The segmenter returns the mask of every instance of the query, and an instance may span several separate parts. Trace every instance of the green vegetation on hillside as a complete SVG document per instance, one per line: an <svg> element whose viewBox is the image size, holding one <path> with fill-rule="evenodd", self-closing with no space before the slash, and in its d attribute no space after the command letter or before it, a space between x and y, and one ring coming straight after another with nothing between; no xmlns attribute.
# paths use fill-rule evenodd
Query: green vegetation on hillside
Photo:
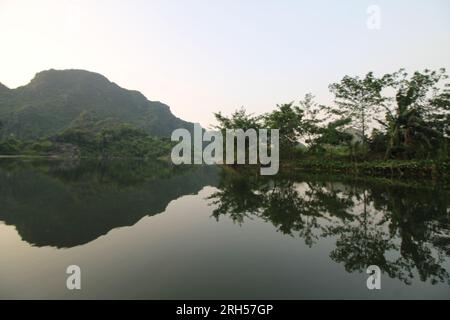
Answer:
<svg viewBox="0 0 450 320"><path fill-rule="evenodd" d="M102 75L82 70L51 70L38 73L28 85L11 90L0 85L0 139L16 138L21 140L40 139L55 135L65 130L80 126L80 122L84 124L89 121L97 126L89 128L106 128L113 124L128 123L140 129L153 136L168 137L174 129L181 128L192 129L192 124L184 121L174 116L167 105L159 102L150 101L139 92L124 89L111 82Z"/></svg>
<svg viewBox="0 0 450 320"><path fill-rule="evenodd" d="M111 82L101 75L81 70L66 70L62 71L50 70L39 73L28 85L12 90L0 84L0 155L34 155L49 156L56 155L72 157L88 156L105 157L155 158L169 154L172 144L168 138L173 130L179 128L192 129L192 124L176 118L170 111L169 107L159 102L148 101L140 92L126 90Z"/></svg>
<svg viewBox="0 0 450 320"><path fill-rule="evenodd" d="M113 158L157 158L169 154L173 144L169 138L152 137L142 130L126 124L122 124L96 132L80 128L72 129L68 129L56 135L49 138L29 141L22 141L15 139L8 139L0 143L0 154L7 155L53 156L78 157Z"/></svg>
<svg viewBox="0 0 450 320"><path fill-rule="evenodd" d="M220 113L215 114L219 129L280 129L280 148L281 164L283 168L381 175L447 176L450 151L450 92L445 69L417 71L410 75L401 68L396 72L378 77L371 72L362 77L345 76L340 82L330 84L329 89L336 99L334 104L325 106L315 102L313 94L308 94L298 103L294 102L278 105L274 111L256 116L248 114L243 107L228 117ZM0 155L60 155L72 157L102 157L154 158L168 156L173 145L169 138L172 131L177 128L192 129L192 125L173 116L168 107L158 102L150 102L140 93L123 89L98 74L79 70L51 71L40 72L27 86L12 90L0 84Z"/></svg>

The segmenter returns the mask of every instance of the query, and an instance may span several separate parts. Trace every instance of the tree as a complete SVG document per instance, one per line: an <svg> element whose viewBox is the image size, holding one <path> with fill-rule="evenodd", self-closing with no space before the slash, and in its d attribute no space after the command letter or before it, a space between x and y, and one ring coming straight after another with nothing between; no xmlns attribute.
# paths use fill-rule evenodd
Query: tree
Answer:
<svg viewBox="0 0 450 320"><path fill-rule="evenodd" d="M311 146L320 133L320 126L324 119L319 117L321 112L325 107L316 103L314 100L315 97L310 93L305 95L304 100L300 100L299 105L303 111L302 126L303 130L303 134L305 138L306 143Z"/></svg>
<svg viewBox="0 0 450 320"><path fill-rule="evenodd" d="M290 157L292 149L298 144L300 138L304 131L302 119L303 119L303 110L296 106L292 103L278 105L276 110L262 116L255 116L246 113L246 109L242 108L236 111L229 117L223 116L220 112L214 114L219 124L215 128L223 131L227 129L241 129L245 131L249 129L253 129L257 130L261 128L268 129L279 129L280 147L280 152L282 157Z"/></svg>
<svg viewBox="0 0 450 320"><path fill-rule="evenodd" d="M438 85L440 81L448 78L443 68L438 71L424 70L422 73L417 71L411 76L401 68L399 71L389 76L391 80L389 84L395 91L395 105L392 112L387 108L385 127L386 125L389 138L385 158L389 158L394 156L401 157L412 157L422 155L428 156L441 147L441 142L447 139L446 135L449 127L449 117L448 113L449 107L449 97L448 92L442 92Z"/></svg>
<svg viewBox="0 0 450 320"><path fill-rule="evenodd" d="M430 103L432 107L436 110L433 114L429 122L432 127L439 132L440 136L440 146L438 152L439 152L438 156L442 158L447 158L450 156L448 148L450 137L450 84L446 83L442 91L438 93L431 99Z"/></svg>
<svg viewBox="0 0 450 320"><path fill-rule="evenodd" d="M219 124L215 128L220 130L233 129L242 129L245 131L249 129L256 129L260 128L261 124L260 123L261 117L255 117L251 114L247 114L247 113L244 107L242 107L238 110L237 110L229 117L224 116L221 112L215 113L214 115Z"/></svg>
<svg viewBox="0 0 450 320"><path fill-rule="evenodd" d="M352 135L341 130L341 128L347 125L352 121L348 118L338 119L339 120L332 121L325 126L318 129L319 134L313 143L312 148L316 149L325 145L335 146L344 145L350 145L352 139Z"/></svg>
<svg viewBox="0 0 450 320"><path fill-rule="evenodd" d="M364 78L346 76L338 83L331 84L329 87L330 91L335 95L335 101L337 108L332 109L331 112L337 115L352 119L352 124L357 130L361 131L363 139L364 146L367 140L367 131L369 126L373 121L381 106L387 99L380 93L386 84L387 77L377 78L373 75L373 72L368 72Z"/></svg>
<svg viewBox="0 0 450 320"><path fill-rule="evenodd" d="M19 154L22 149L23 145L22 142L14 138L10 138L6 140L1 142L0 143L0 154L8 155L12 155Z"/></svg>
<svg viewBox="0 0 450 320"><path fill-rule="evenodd" d="M256 115L256 117L251 114L247 114L247 113L244 107L237 110L229 117L224 116L221 112L215 113L214 115L218 123L214 128L221 131L223 136L226 136L225 130L236 130L241 129L244 131L251 129L258 130L261 126L261 117ZM248 151L250 146L250 142L246 137L245 146L245 151L246 157L251 155ZM234 154L234 160L237 161L237 152L235 149ZM225 153L226 151L226 138L223 140ZM236 145L236 137L234 137L234 142Z"/></svg>
<svg viewBox="0 0 450 320"><path fill-rule="evenodd" d="M304 132L303 122L302 121L304 112L298 106L294 106L293 102L287 104L277 105L277 109L270 113L264 116L264 122L265 128L272 129L279 129L280 139L280 151L283 156L289 156L292 150L298 143L300 138Z"/></svg>

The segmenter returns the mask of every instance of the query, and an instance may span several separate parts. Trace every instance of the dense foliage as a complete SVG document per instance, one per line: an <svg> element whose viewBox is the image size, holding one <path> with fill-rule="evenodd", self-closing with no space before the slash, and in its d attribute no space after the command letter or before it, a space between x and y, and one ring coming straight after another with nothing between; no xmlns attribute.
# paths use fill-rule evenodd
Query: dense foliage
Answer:
<svg viewBox="0 0 450 320"><path fill-rule="evenodd" d="M237 128L243 124L248 128L271 128L280 130L281 157L287 159L300 152L307 158L321 158L325 155L347 161L385 160L392 159L406 160L415 159L426 159L445 160L449 158L450 116L450 95L449 84L444 81L449 79L444 69L436 71L429 70L417 71L410 75L401 68L399 71L379 77L370 72L362 78L346 76L338 83L331 84L329 88L335 97L335 104L326 106L316 103L310 93L297 105L293 103L278 105L274 111L260 116L249 115L242 109L227 117L219 113L215 115L221 130ZM299 142L306 144L308 148L299 148Z"/></svg>
<svg viewBox="0 0 450 320"><path fill-rule="evenodd" d="M131 158L156 158L168 155L173 145L169 138L163 138L153 137L149 135L144 131L127 124L123 124L104 129L98 132L78 128L72 129L68 129L59 134L43 139L28 141L22 141L15 139L8 139L0 143L0 154L7 155L52 155L70 157L81 157L114 158L122 157Z"/></svg>
<svg viewBox="0 0 450 320"><path fill-rule="evenodd" d="M271 112L257 116L248 114L243 107L229 117L217 112L218 129L280 129L280 157L285 160L332 160L351 163L386 160L431 160L443 163L449 159L450 115L450 86L445 82L448 78L445 69L417 71L411 74L402 69L396 72L377 77L372 71L361 77L346 76L340 81L329 86L330 91L335 97L334 104L324 105L315 102L313 94L306 94L303 100L279 105ZM41 155L62 154L72 156L119 157L159 157L168 155L173 144L167 139L174 128L192 128L191 124L174 117L167 106L149 101L139 93L123 89L100 75L78 70L58 71L51 70L38 74L27 86L13 90L0 86L0 155L26 154Z"/></svg>
<svg viewBox="0 0 450 320"><path fill-rule="evenodd" d="M89 128L96 128L100 129L109 127L113 124L128 123L143 130L147 133L156 136L168 137L174 129L181 128L191 129L193 125L174 116L167 105L159 102L150 101L139 92L124 89L111 82L102 75L81 70L50 70L38 73L28 85L12 90L0 85L0 139L7 139L12 137L23 140L44 138L54 135L71 128L90 124Z"/></svg>

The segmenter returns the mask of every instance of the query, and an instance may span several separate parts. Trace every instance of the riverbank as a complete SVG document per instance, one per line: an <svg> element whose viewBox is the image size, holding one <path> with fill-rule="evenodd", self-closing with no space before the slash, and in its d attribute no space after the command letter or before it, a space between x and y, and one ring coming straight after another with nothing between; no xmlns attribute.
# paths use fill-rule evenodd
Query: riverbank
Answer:
<svg viewBox="0 0 450 320"><path fill-rule="evenodd" d="M66 157L55 155L0 155L0 159L42 159L53 159L68 158Z"/></svg>
<svg viewBox="0 0 450 320"><path fill-rule="evenodd" d="M295 172L321 172L345 174L391 178L414 178L437 179L450 179L450 161L422 160L399 160L377 161L353 162L349 162L329 160L305 160L294 160L286 162L282 165L282 170L292 170Z"/></svg>
<svg viewBox="0 0 450 320"><path fill-rule="evenodd" d="M281 162L280 173L285 174L289 173L302 174L318 173L319 174L332 174L375 177L383 178L412 179L445 180L450 181L450 160L443 161L429 160L399 160L377 161L350 162L339 160L323 160L301 159L295 159ZM0 155L0 159L12 159L16 158L29 159L79 159L60 155ZM243 169L252 171L260 166L247 165L242 166L224 166L225 168L236 169L243 167ZM149 159L142 157L112 157L108 159L130 159L134 160L143 159ZM165 162L171 162L169 156L162 156L153 159ZM100 157L83 157L81 158L94 159L101 159Z"/></svg>

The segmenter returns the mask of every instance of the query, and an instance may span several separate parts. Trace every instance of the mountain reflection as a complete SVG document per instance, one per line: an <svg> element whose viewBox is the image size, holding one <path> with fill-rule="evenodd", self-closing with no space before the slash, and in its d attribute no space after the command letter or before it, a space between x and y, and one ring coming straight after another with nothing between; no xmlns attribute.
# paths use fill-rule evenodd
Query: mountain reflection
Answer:
<svg viewBox="0 0 450 320"><path fill-rule="evenodd" d="M437 185L424 186L420 183L397 182L375 179L364 180L341 177L326 177L310 176L266 178L251 174L238 173L228 170L222 173L218 191L210 196L210 204L214 206L213 215L218 221L222 216L227 216L237 223L242 224L247 218L258 217L273 224L277 230L285 234L301 238L311 247L321 238L331 238L335 244L330 254L332 260L343 265L348 272L365 272L368 265L378 265L389 277L399 279L409 285L417 275L421 281L429 281L433 284L440 283L450 283L448 271L443 267L444 260L450 258L450 192Z"/></svg>
<svg viewBox="0 0 450 320"><path fill-rule="evenodd" d="M107 162L89 161L74 162L66 161L22 161L2 159L0 169L0 220L9 225L14 225L23 240L35 246L51 246L59 248L67 248L88 243L118 227L132 226L142 218L164 212L170 202L182 196L196 193L207 185L215 185L217 178L217 167L175 167L161 162L143 161L111 161Z"/></svg>
<svg viewBox="0 0 450 320"><path fill-rule="evenodd" d="M416 278L429 283L450 283L449 270L444 267L450 258L450 191L439 184L416 182L398 182L376 179L355 179L347 177L293 175L289 176L267 177L208 166L176 167L162 162L148 161L115 161L103 162L83 160L79 162L63 161L24 161L1 159L0 164L0 220L15 227L23 240L36 247L49 246L60 248L68 248L88 243L116 228L135 224L144 217L164 212L170 202L183 196L197 193L206 186L216 187L207 200L211 207L213 217L219 221L225 216L240 224L256 217L274 226L274 230L289 236L299 238L312 248L323 239L331 239L332 247L327 252L333 261L342 265L348 273L365 272L368 265L378 265L387 276L409 284Z"/></svg>

